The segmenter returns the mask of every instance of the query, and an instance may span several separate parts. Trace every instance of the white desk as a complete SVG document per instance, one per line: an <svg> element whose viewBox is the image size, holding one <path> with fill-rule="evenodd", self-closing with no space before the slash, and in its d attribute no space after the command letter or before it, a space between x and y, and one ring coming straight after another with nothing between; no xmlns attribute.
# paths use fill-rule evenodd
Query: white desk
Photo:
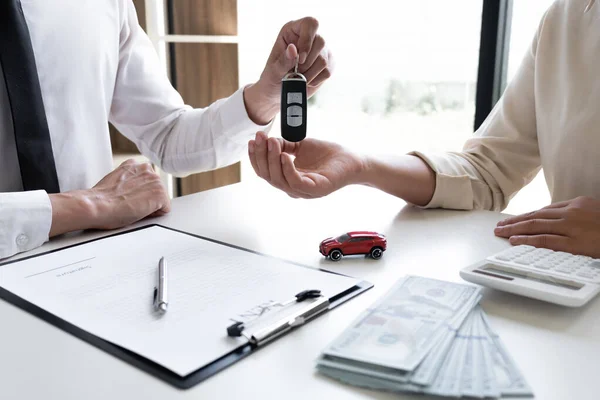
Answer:
<svg viewBox="0 0 600 400"><path fill-rule="evenodd" d="M374 282L375 288L270 345L188 391L181 391L0 300L0 400L57 399L63 400L168 399L370 399L425 399L421 396L401 396L358 389L315 374L314 361L322 349L363 310L387 290L403 274L415 274L460 282L458 271L463 267L507 246L507 242L493 236L493 226L503 216L489 212L460 212L436 210L425 211L410 207L392 197L367 188L347 188L325 199L313 200L294 200L262 183L251 185L242 184L176 199L170 216L143 223L159 223L310 265L326 268ZM482 304L539 400L600 399L598 380L600 369L600 300L596 299L583 309L569 309L486 289ZM379 261L360 258L347 258L338 263L327 262L316 250L322 238L360 229L374 230L387 234L390 248ZM38 251L43 251L108 233L97 232L51 241Z"/></svg>

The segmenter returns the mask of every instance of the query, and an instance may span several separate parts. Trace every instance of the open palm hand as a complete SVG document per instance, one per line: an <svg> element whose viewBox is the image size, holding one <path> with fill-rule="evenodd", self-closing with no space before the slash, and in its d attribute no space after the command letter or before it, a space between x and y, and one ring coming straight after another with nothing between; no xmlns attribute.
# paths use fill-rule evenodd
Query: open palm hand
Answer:
<svg viewBox="0 0 600 400"><path fill-rule="evenodd" d="M254 140L249 141L249 154L252 165L257 174L274 186L284 191L293 197L306 198L313 198L325 196L351 183L348 179L357 175L357 171L361 168L362 160L356 155L348 151L338 144L314 139L306 139L297 143L291 143L279 138L268 138L264 133L258 132Z"/></svg>

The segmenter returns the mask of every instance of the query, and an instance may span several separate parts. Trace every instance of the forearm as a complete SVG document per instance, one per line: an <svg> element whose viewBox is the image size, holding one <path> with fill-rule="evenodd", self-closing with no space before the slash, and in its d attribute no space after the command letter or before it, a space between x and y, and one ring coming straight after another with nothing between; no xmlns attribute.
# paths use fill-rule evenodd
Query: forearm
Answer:
<svg viewBox="0 0 600 400"><path fill-rule="evenodd" d="M432 198L435 190L436 182L436 177L434 171L422 160L418 157L410 155L404 155L399 157L365 157L363 163L363 170L357 177L356 183L362 184L377 188L388 193L401 198L410 203L421 206L427 205Z"/></svg>
<svg viewBox="0 0 600 400"><path fill-rule="evenodd" d="M148 125L122 125L113 120L116 127L137 144L142 153L163 171L178 176L183 176L193 173L212 170L238 162L246 149L248 140L258 131L268 131L270 126L257 125L250 119L245 106L244 89L240 89L230 97L216 101L208 107L201 109L184 108Z"/></svg>
<svg viewBox="0 0 600 400"><path fill-rule="evenodd" d="M49 195L50 200L52 207L52 222L49 234L50 238L64 233L85 229L96 228L97 207L93 198L93 192L88 190L81 190Z"/></svg>
<svg viewBox="0 0 600 400"><path fill-rule="evenodd" d="M260 81L254 84L248 85L244 90L244 103L249 117L256 125L266 125L275 117L279 110L280 104L280 99L278 95L269 95L274 92L273 88L266 88L263 82Z"/></svg>

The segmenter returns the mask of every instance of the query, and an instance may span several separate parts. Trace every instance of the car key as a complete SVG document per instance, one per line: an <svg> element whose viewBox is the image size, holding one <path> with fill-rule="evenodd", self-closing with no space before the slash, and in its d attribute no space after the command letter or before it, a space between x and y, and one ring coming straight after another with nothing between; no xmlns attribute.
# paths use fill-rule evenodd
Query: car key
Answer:
<svg viewBox="0 0 600 400"><path fill-rule="evenodd" d="M298 72L298 57L297 56L294 71L286 74L282 80L281 109L281 134L284 139L291 142L298 142L306 138L307 109L307 83L306 79L302 74Z"/></svg>

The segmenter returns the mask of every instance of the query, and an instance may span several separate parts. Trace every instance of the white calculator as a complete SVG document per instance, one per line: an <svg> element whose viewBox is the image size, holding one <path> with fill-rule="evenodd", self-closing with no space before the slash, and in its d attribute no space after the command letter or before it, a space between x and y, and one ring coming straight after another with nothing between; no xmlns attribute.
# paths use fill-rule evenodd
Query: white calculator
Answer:
<svg viewBox="0 0 600 400"><path fill-rule="evenodd" d="M520 295L570 307L578 307L584 305L600 291L600 259L560 252L524 245L512 247L489 257L482 261L461 270L460 275L465 280L485 286Z"/></svg>

